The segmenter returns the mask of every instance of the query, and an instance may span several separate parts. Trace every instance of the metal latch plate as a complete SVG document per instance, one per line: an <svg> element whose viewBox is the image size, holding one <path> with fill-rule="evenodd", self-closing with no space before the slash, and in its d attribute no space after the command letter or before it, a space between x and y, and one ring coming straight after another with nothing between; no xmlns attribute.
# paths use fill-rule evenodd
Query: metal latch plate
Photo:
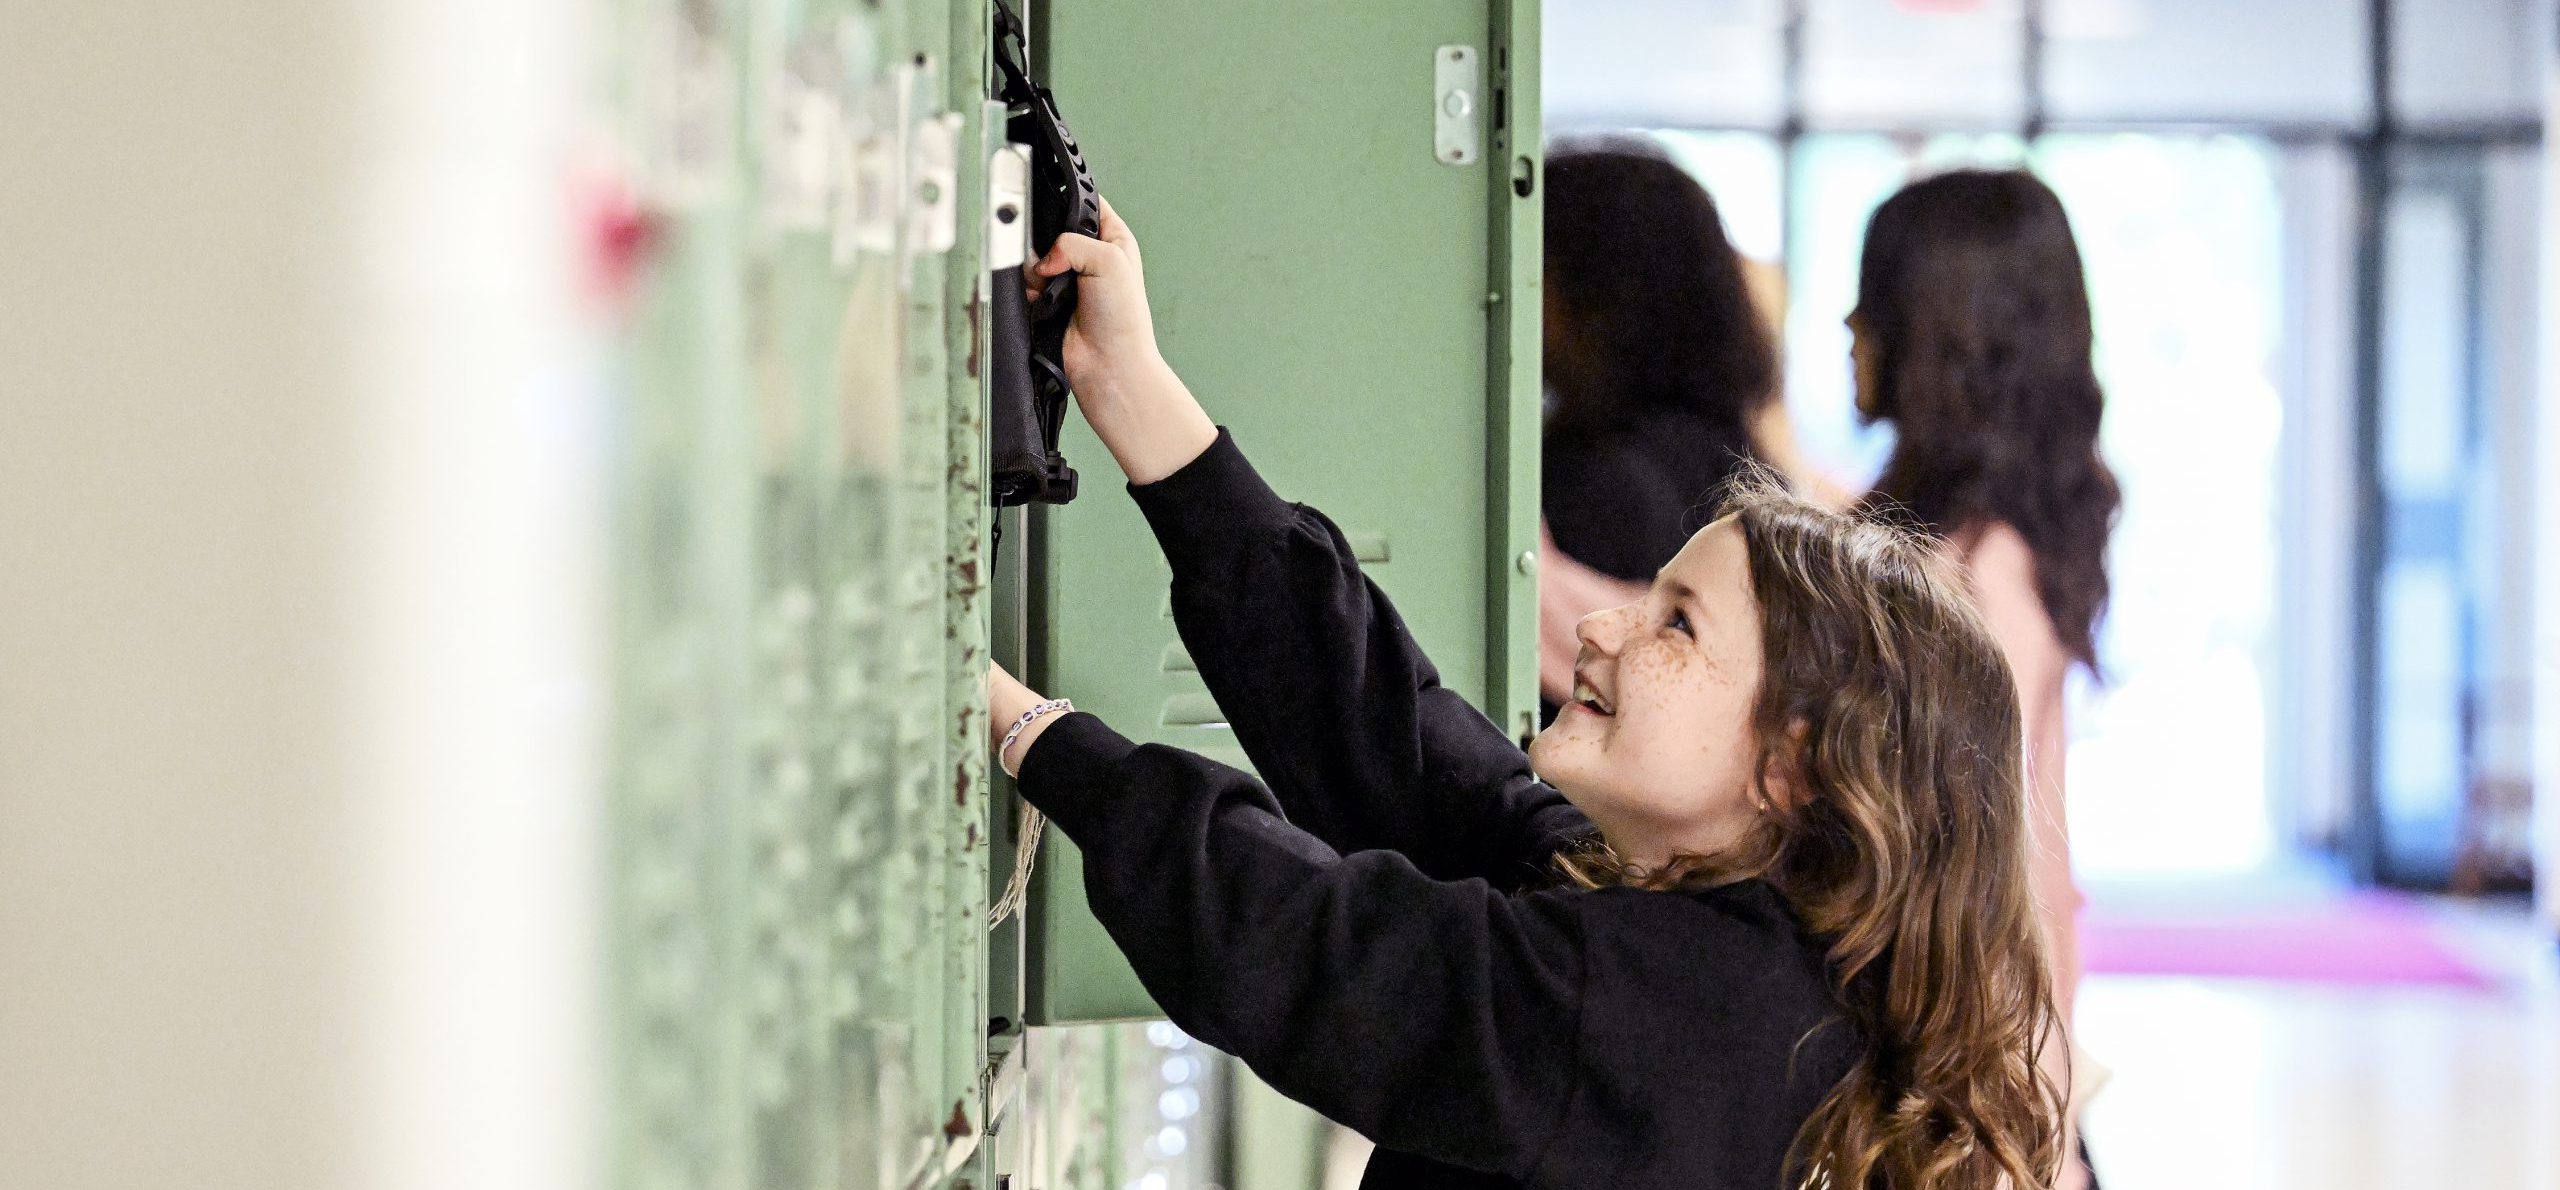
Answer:
<svg viewBox="0 0 2560 1190"><path fill-rule="evenodd" d="M911 184L908 239L912 255L937 255L950 251L956 240L956 194L958 144L964 118L953 111L924 118L915 127L909 168Z"/></svg>
<svg viewBox="0 0 2560 1190"><path fill-rule="evenodd" d="M1477 48L1469 45L1442 45L1435 50L1433 110L1435 131L1434 150L1436 159L1445 165L1464 166L1477 162L1482 155L1481 108L1483 88L1481 56Z"/></svg>
<svg viewBox="0 0 2560 1190"><path fill-rule="evenodd" d="M1030 230L1030 159L1028 146L1009 143L996 148L990 159L988 177L986 267L991 273L1026 265Z"/></svg>

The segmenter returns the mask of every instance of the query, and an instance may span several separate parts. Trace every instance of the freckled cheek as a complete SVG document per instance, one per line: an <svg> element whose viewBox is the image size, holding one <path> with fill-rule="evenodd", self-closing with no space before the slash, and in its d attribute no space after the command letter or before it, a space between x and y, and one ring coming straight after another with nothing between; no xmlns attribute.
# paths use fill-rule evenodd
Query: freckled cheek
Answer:
<svg viewBox="0 0 2560 1190"><path fill-rule="evenodd" d="M1689 659L1680 656L1670 647L1659 641L1648 641L1622 652L1619 664L1621 685L1633 681L1649 686L1679 680L1690 666Z"/></svg>
<svg viewBox="0 0 2560 1190"><path fill-rule="evenodd" d="M1719 696L1718 689L1729 684L1716 667L1697 658L1658 648L1632 652L1621 660L1619 684L1622 698L1646 702L1674 711L1691 712Z"/></svg>
<svg viewBox="0 0 2560 1190"><path fill-rule="evenodd" d="M1618 732L1645 740L1649 749L1667 749L1660 755L1681 757L1683 764L1730 750L1730 745L1713 726L1729 715L1733 700L1730 682L1715 667L1690 654L1656 646L1628 651L1620 660L1618 690L1620 698Z"/></svg>

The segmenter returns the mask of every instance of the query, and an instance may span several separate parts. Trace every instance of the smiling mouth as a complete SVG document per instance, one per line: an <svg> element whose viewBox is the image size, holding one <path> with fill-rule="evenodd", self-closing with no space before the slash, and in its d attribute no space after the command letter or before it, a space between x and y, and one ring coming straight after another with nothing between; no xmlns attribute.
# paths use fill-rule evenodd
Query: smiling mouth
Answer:
<svg viewBox="0 0 2560 1190"><path fill-rule="evenodd" d="M1597 691L1586 682L1577 681L1573 691L1572 704L1602 716L1613 715L1613 709L1598 695Z"/></svg>

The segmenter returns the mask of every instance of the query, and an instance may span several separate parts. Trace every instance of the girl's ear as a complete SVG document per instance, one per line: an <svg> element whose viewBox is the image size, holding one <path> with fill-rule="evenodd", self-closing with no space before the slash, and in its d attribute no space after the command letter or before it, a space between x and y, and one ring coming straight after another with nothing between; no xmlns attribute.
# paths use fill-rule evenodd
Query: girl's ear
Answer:
<svg viewBox="0 0 2560 1190"><path fill-rule="evenodd" d="M1790 721L1786 730L1786 745L1764 756L1754 793L1755 808L1763 813L1787 813L1801 807L1808 797L1803 769L1804 745L1811 725L1799 717Z"/></svg>

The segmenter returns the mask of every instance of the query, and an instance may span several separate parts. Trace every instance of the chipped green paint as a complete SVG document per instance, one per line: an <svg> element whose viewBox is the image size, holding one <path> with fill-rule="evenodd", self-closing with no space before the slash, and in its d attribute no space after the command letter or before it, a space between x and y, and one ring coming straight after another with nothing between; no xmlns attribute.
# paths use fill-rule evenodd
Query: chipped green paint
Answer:
<svg viewBox="0 0 2560 1190"><path fill-rule="evenodd" d="M618 351L616 725L609 810L610 1182L629 1188L912 1187L933 1183L982 1126L985 773L982 681L986 662L979 389L951 345L973 339L980 239L958 234L947 249L925 240L923 137L951 112L963 147L980 137L985 17L963 2L781 3L774 0L627 0L612 9L606 103L659 236ZM947 194L958 227L978 218L983 155L957 152Z"/></svg>

